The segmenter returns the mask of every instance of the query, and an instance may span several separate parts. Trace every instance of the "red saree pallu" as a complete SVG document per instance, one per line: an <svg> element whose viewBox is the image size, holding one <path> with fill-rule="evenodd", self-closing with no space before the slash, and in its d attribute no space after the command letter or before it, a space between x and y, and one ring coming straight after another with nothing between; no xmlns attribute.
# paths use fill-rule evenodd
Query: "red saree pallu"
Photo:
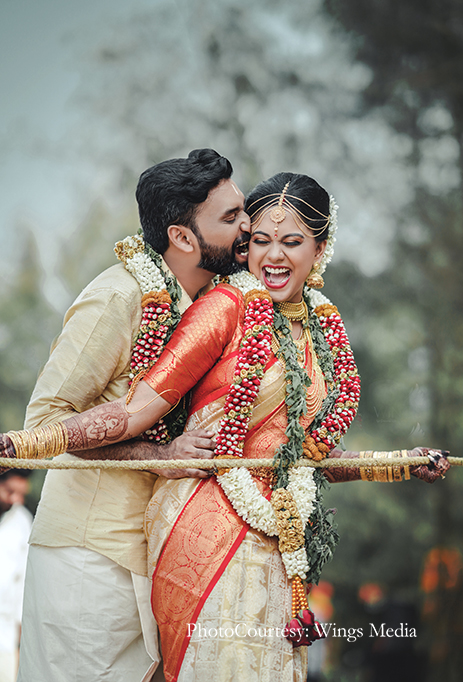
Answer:
<svg viewBox="0 0 463 682"><path fill-rule="evenodd" d="M247 533L249 526L236 513L215 479L208 479L201 482L181 512L171 532L153 575L152 584L152 608L160 631L165 677L168 682L176 682L194 625L205 602Z"/></svg>

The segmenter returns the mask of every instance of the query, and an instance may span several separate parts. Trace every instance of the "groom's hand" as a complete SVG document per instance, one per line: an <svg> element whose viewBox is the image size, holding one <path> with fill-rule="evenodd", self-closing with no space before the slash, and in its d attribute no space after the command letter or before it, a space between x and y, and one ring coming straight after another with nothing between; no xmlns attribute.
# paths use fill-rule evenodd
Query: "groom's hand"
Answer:
<svg viewBox="0 0 463 682"><path fill-rule="evenodd" d="M200 429L182 434L167 445L158 447L156 451L156 459L168 460L171 459L210 459L213 457L215 448L214 433L203 429ZM187 477L193 477L206 478L210 476L212 470L194 469L189 468L183 469L152 469L153 473L169 478L175 479Z"/></svg>
<svg viewBox="0 0 463 682"><path fill-rule="evenodd" d="M114 444L88 450L73 451L73 455L86 459L100 460L154 460L181 459L212 458L215 446L214 433L203 429L198 430L185 433L180 436L167 445L158 445L151 442L139 439L134 439ZM150 469L153 473L169 478L197 477L204 478L210 476L210 470L188 469L162 469Z"/></svg>

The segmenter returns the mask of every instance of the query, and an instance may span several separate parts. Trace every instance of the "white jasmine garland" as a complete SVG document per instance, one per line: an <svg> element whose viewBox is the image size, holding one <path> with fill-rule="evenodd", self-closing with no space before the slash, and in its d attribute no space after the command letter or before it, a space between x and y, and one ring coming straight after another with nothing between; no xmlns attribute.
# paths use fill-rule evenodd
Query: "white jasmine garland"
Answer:
<svg viewBox="0 0 463 682"><path fill-rule="evenodd" d="M148 256L144 253L135 253L133 257L127 260L126 264L126 268L136 279L140 287L142 294L146 294L152 291L159 291L165 288L165 280L160 270Z"/></svg>
<svg viewBox="0 0 463 682"><path fill-rule="evenodd" d="M286 571L288 579L292 579L298 575L301 579L305 579L309 568L305 547L303 547L293 552L282 552L281 555Z"/></svg>
<svg viewBox="0 0 463 682"><path fill-rule="evenodd" d="M117 243L115 250L117 257L124 262L126 269L132 274L139 284L142 294L161 291L166 288L165 277L163 272L144 251L144 241L141 235L127 236L124 240Z"/></svg>
<svg viewBox="0 0 463 682"><path fill-rule="evenodd" d="M331 301L319 291L308 287L305 284L305 292L304 290L305 295L309 297L310 303L314 309L322 305L330 305Z"/></svg>
<svg viewBox="0 0 463 682"><path fill-rule="evenodd" d="M277 534L277 524L272 505L269 500L263 497L249 471L245 468L235 468L217 477L218 482L221 486L234 509L242 519L255 529L265 533L266 535L273 536Z"/></svg>
<svg viewBox="0 0 463 682"><path fill-rule="evenodd" d="M334 252L334 244L336 241L335 235L338 229L337 214L338 206L333 196L330 194L329 212L330 210L329 231L329 236L328 236L326 249L320 262L320 267L318 271L319 274L323 274L327 266L332 259Z"/></svg>
<svg viewBox="0 0 463 682"><path fill-rule="evenodd" d="M235 287L240 290L243 295L253 290L259 290L264 291L266 290L263 284L251 273L244 270L237 273L235 273L229 276L228 279L229 284Z"/></svg>
<svg viewBox="0 0 463 682"><path fill-rule="evenodd" d="M316 497L317 488L313 478L313 470L309 467L292 467L289 471L289 482L287 489L292 495L296 504L304 527L307 523L310 516L313 510Z"/></svg>
<svg viewBox="0 0 463 682"><path fill-rule="evenodd" d="M277 535L277 523L272 504L260 492L248 469L242 468L235 468L218 477L217 479L234 509L240 517L254 529L263 532L269 536ZM309 467L292 467L289 473L289 482L287 489L293 497L304 527L313 511L316 495L316 485L313 479L313 470ZM304 579L309 568L306 555L305 546L293 552L285 552L281 554L289 580L296 575Z"/></svg>

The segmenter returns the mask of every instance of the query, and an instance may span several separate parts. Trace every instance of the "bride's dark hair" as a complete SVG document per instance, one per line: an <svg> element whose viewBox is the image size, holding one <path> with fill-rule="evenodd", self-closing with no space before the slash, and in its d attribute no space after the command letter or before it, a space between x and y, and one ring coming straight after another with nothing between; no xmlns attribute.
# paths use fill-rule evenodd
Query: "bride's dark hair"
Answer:
<svg viewBox="0 0 463 682"><path fill-rule="evenodd" d="M294 207L305 225L312 230L317 241L322 241L328 238L330 205L329 194L313 179L306 175L287 172L281 172L258 184L248 195L245 204L245 209L251 217L258 215L260 211L277 204L284 192L283 208L286 202Z"/></svg>

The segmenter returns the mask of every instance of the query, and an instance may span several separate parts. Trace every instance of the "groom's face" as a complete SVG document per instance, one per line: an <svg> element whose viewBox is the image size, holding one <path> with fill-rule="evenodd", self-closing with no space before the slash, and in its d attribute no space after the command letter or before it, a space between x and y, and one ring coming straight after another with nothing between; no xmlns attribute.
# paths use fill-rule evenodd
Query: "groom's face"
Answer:
<svg viewBox="0 0 463 682"><path fill-rule="evenodd" d="M244 210L244 195L230 178L222 181L217 187L210 191L207 199L200 207L195 216L195 226L193 231L197 238L201 255L198 267L216 274L228 275L239 269L246 263L247 255L242 253L243 245L249 241L250 225L249 217Z"/></svg>

